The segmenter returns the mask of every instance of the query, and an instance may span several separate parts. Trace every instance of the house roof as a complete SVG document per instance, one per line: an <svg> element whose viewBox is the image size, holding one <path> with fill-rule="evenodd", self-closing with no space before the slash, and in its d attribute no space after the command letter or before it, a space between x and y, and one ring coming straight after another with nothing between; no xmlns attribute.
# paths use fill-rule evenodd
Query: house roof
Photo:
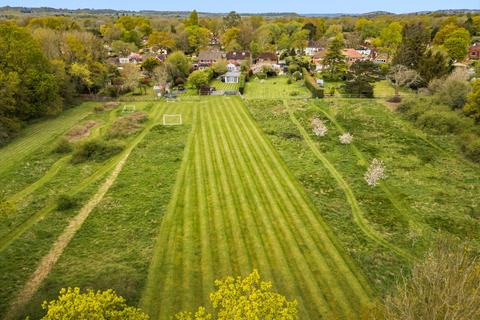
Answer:
<svg viewBox="0 0 480 320"><path fill-rule="evenodd" d="M314 41L310 40L308 43L307 48L321 48L323 47L321 41Z"/></svg>
<svg viewBox="0 0 480 320"><path fill-rule="evenodd" d="M247 51L230 51L232 52L227 52L226 56L227 60L245 60L250 59L251 55L251 53Z"/></svg>
<svg viewBox="0 0 480 320"><path fill-rule="evenodd" d="M258 59L265 60L277 61L278 58L276 54L271 52L266 52L259 54Z"/></svg>
<svg viewBox="0 0 480 320"><path fill-rule="evenodd" d="M207 50L202 50L199 52L198 59L201 60L220 60L223 58L224 52L217 49L209 49Z"/></svg>
<svg viewBox="0 0 480 320"><path fill-rule="evenodd" d="M359 53L359 52L354 49L350 48L347 48L342 50L343 55L344 55L349 58L358 59L362 59L363 57L363 55Z"/></svg>
<svg viewBox="0 0 480 320"><path fill-rule="evenodd" d="M319 51L315 53L314 53L312 57L315 59L320 59L324 58L326 54L326 50L323 49Z"/></svg>
<svg viewBox="0 0 480 320"><path fill-rule="evenodd" d="M240 77L241 73L237 71L230 71L226 73L221 76L228 77Z"/></svg>

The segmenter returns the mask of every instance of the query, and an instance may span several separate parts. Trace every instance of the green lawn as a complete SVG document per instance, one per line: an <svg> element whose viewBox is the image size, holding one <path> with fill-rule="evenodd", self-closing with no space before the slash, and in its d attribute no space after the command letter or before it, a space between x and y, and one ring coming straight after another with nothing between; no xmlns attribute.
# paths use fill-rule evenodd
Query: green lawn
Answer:
<svg viewBox="0 0 480 320"><path fill-rule="evenodd" d="M210 84L210 86L212 86L216 88L216 90L221 90L226 91L230 90L231 91L238 91L239 89L239 83L225 83L218 80L213 80Z"/></svg>
<svg viewBox="0 0 480 320"><path fill-rule="evenodd" d="M256 78L253 78L246 83L244 97L248 99L277 99L300 98L306 98L311 96L310 92L305 88L302 81L295 81L291 84L287 83L288 78L283 76L267 78L266 80L260 80Z"/></svg>
<svg viewBox="0 0 480 320"><path fill-rule="evenodd" d="M198 306L206 303L209 294L213 289L213 280L229 275L246 275L256 268L265 279L273 281L275 288L291 299L298 299L301 319L318 319L319 313L331 318L352 318L371 297L371 292L357 268L343 252L336 239L280 157L256 125L239 98L217 98L198 106L196 117L169 207L159 232L157 243L141 305L154 319L168 319L181 310L194 310Z"/></svg>
<svg viewBox="0 0 480 320"><path fill-rule="evenodd" d="M215 280L226 276L246 275L255 269L281 293L299 302L300 319L356 319L361 309L379 296L389 292L399 275L407 273L413 260L421 256L438 236L447 234L465 240L477 249L480 245L480 209L477 198L480 187L480 167L460 157L453 139L448 136L426 136L374 99L306 99L311 96L301 81L288 84L284 76L261 81L255 78L247 83L244 97L217 97L183 96L173 101L125 102L148 114L149 118L136 133L121 139L126 149L106 161L71 164L71 154L55 154L52 150L63 134L75 125L90 120L98 122L89 136L80 141L104 137L114 121L123 116L122 107L97 114L90 112L95 104L86 104L66 112L59 118L40 122L26 129L19 138L0 150L0 204L0 316L5 316L10 305L58 238L122 161L126 161L118 176L72 238L19 316L32 315L35 319L41 316L41 302L55 297L61 287L72 286L97 289L113 288L133 305L141 306L154 319L169 319L181 310L194 311L199 305L206 305ZM384 160L388 177L377 187L368 187L363 176L372 158ZM67 210L57 210L57 198L61 193L76 197L79 205ZM314 136L311 126L312 117L322 119L328 128L326 137ZM163 114L182 114L183 125L162 126ZM385 81L376 84L376 93L390 95L391 89ZM342 145L337 137L346 132L353 134L353 144Z"/></svg>

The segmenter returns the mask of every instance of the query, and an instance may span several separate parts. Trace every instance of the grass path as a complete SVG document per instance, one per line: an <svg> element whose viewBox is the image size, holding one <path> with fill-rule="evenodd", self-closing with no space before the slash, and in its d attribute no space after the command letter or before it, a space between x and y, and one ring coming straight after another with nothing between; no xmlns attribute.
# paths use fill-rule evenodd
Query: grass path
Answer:
<svg viewBox="0 0 480 320"><path fill-rule="evenodd" d="M31 276L22 289L14 299L8 312L6 319L14 319L15 317L30 300L39 288L54 266L59 258L74 236L88 217L92 211L102 199L115 181L121 171L133 149L139 144L157 122L161 113L164 108L158 108L154 112L153 121L138 135L121 155L119 161L115 163L113 170L91 199L80 209L79 213L70 220L69 224L66 228L53 244L48 254L43 257L36 269Z"/></svg>
<svg viewBox="0 0 480 320"><path fill-rule="evenodd" d="M155 251L151 264L146 287L141 302L141 307L151 315L152 319L169 319L176 313L183 310L193 310L207 302L209 293L213 290L213 280L229 275L246 275L254 268L258 269L263 277L273 282L275 288L291 299L298 299L302 319L334 318L339 319L354 319L362 306L369 303L372 293L364 278L338 245L330 230L315 210L303 190L253 120L239 98L209 98L210 103L196 106L197 112L169 207L160 228Z"/></svg>
<svg viewBox="0 0 480 320"><path fill-rule="evenodd" d="M398 199L390 189L384 182L380 182L379 186L386 195L393 205L397 210L408 222L411 227L418 227L423 228L428 227L420 221L417 221L412 213L412 209ZM345 133L346 131L336 119L335 117L326 111L316 105L315 108L321 112L332 122L340 133ZM356 147L354 143L350 143L349 146L359 160L366 164L368 163L367 160L360 150Z"/></svg>
<svg viewBox="0 0 480 320"><path fill-rule="evenodd" d="M332 163L324 156L308 133L295 116L293 110L289 107L288 102L284 100L284 104L289 114L292 121L297 127L299 131L312 151L330 173L344 192L347 199L351 207L354 220L361 230L371 239L384 247L409 260L414 258L411 254L400 248L399 248L385 240L382 235L372 228L364 217L364 214L354 194L352 189L342 176L336 169Z"/></svg>
<svg viewBox="0 0 480 320"><path fill-rule="evenodd" d="M0 176L1 176L22 159L42 147L48 145L48 143L63 133L88 115L92 110L95 103L84 103L84 104L62 112L59 116L53 119L43 121L29 126L21 132L20 136L4 147L0 149L0 159L3 159L0 163Z"/></svg>

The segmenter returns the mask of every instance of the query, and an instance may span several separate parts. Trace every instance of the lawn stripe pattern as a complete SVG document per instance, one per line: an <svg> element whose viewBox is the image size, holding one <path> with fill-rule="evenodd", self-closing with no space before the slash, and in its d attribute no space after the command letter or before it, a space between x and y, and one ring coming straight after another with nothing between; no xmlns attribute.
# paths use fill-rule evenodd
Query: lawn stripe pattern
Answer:
<svg viewBox="0 0 480 320"><path fill-rule="evenodd" d="M207 303L209 294L213 289L213 280L230 275L246 275L255 267L264 278L272 281L276 289L291 299L298 299L301 319L335 318L340 319L354 319L363 305L369 303L372 293L365 280L351 261L339 247L335 238L320 216L315 211L310 201L277 153L254 122L239 98L215 98L211 97L208 104L196 105L197 112L169 207L160 229L155 251L141 305L154 319L169 319L176 313L183 310L195 311L196 307Z"/></svg>

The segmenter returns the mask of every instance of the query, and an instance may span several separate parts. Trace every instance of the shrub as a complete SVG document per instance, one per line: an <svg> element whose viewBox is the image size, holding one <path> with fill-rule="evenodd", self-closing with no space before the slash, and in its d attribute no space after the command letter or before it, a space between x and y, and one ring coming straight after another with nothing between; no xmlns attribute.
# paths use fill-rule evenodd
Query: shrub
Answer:
<svg viewBox="0 0 480 320"><path fill-rule="evenodd" d="M469 159L473 161L473 162L480 163L480 137L476 135L472 134L466 134L461 137L460 142L461 149L465 156Z"/></svg>
<svg viewBox="0 0 480 320"><path fill-rule="evenodd" d="M471 90L471 86L468 81L468 76L465 71L457 70L450 75L445 79L436 79L432 81L429 85L429 89L434 95L434 100L438 103L446 104L447 105L454 109L463 107L467 101L467 96Z"/></svg>
<svg viewBox="0 0 480 320"><path fill-rule="evenodd" d="M287 84L292 84L292 82L293 82L291 78L289 77L287 81Z"/></svg>
<svg viewBox="0 0 480 320"><path fill-rule="evenodd" d="M109 158L114 155L120 153L124 149L124 145L113 141L108 143L102 140L89 140L79 146L75 152L72 157L72 163L79 163L87 161L103 161Z"/></svg>
<svg viewBox="0 0 480 320"><path fill-rule="evenodd" d="M258 79L267 79L267 74L266 74L262 72L258 72L256 75Z"/></svg>
<svg viewBox="0 0 480 320"><path fill-rule="evenodd" d="M62 138L57 144L53 150L54 153L63 154L65 154L71 152L73 148L71 143L66 139L64 138Z"/></svg>
<svg viewBox="0 0 480 320"><path fill-rule="evenodd" d="M381 319L392 320L417 319L457 319L461 320L474 319L480 319L480 265L478 259L469 248L462 245L453 244L446 240L442 240L434 249L427 254L424 259L415 262L410 277L402 277L393 295L386 297Z"/></svg>
<svg viewBox="0 0 480 320"><path fill-rule="evenodd" d="M105 111L105 107L102 105L96 105L94 108L94 112L97 113L103 113Z"/></svg>
<svg viewBox="0 0 480 320"><path fill-rule="evenodd" d="M16 213L17 211L15 204L11 202L7 201L2 201L4 202L0 202L0 217L3 217L12 215Z"/></svg>
<svg viewBox="0 0 480 320"><path fill-rule="evenodd" d="M298 81L302 79L302 75L300 71L295 71L292 75L293 79L296 81Z"/></svg>
<svg viewBox="0 0 480 320"><path fill-rule="evenodd" d="M313 99L314 98L323 98L324 96L324 91L315 81L305 68L303 70L303 74L305 85L309 90L312 94Z"/></svg>
<svg viewBox="0 0 480 320"><path fill-rule="evenodd" d="M417 118L416 123L417 126L430 132L439 134L446 133L457 133L462 131L467 126L465 119L462 119L459 115L454 112L448 111L443 111L429 110L424 113Z"/></svg>
<svg viewBox="0 0 480 320"><path fill-rule="evenodd" d="M77 198L66 194L61 194L57 199L57 209L61 211L68 210L74 208L78 205L79 202Z"/></svg>
<svg viewBox="0 0 480 320"><path fill-rule="evenodd" d="M123 138L133 134L140 130L142 127L141 123L147 122L148 116L146 112L136 112L126 116L121 117L114 122L109 129L106 135L108 139L119 138Z"/></svg>

